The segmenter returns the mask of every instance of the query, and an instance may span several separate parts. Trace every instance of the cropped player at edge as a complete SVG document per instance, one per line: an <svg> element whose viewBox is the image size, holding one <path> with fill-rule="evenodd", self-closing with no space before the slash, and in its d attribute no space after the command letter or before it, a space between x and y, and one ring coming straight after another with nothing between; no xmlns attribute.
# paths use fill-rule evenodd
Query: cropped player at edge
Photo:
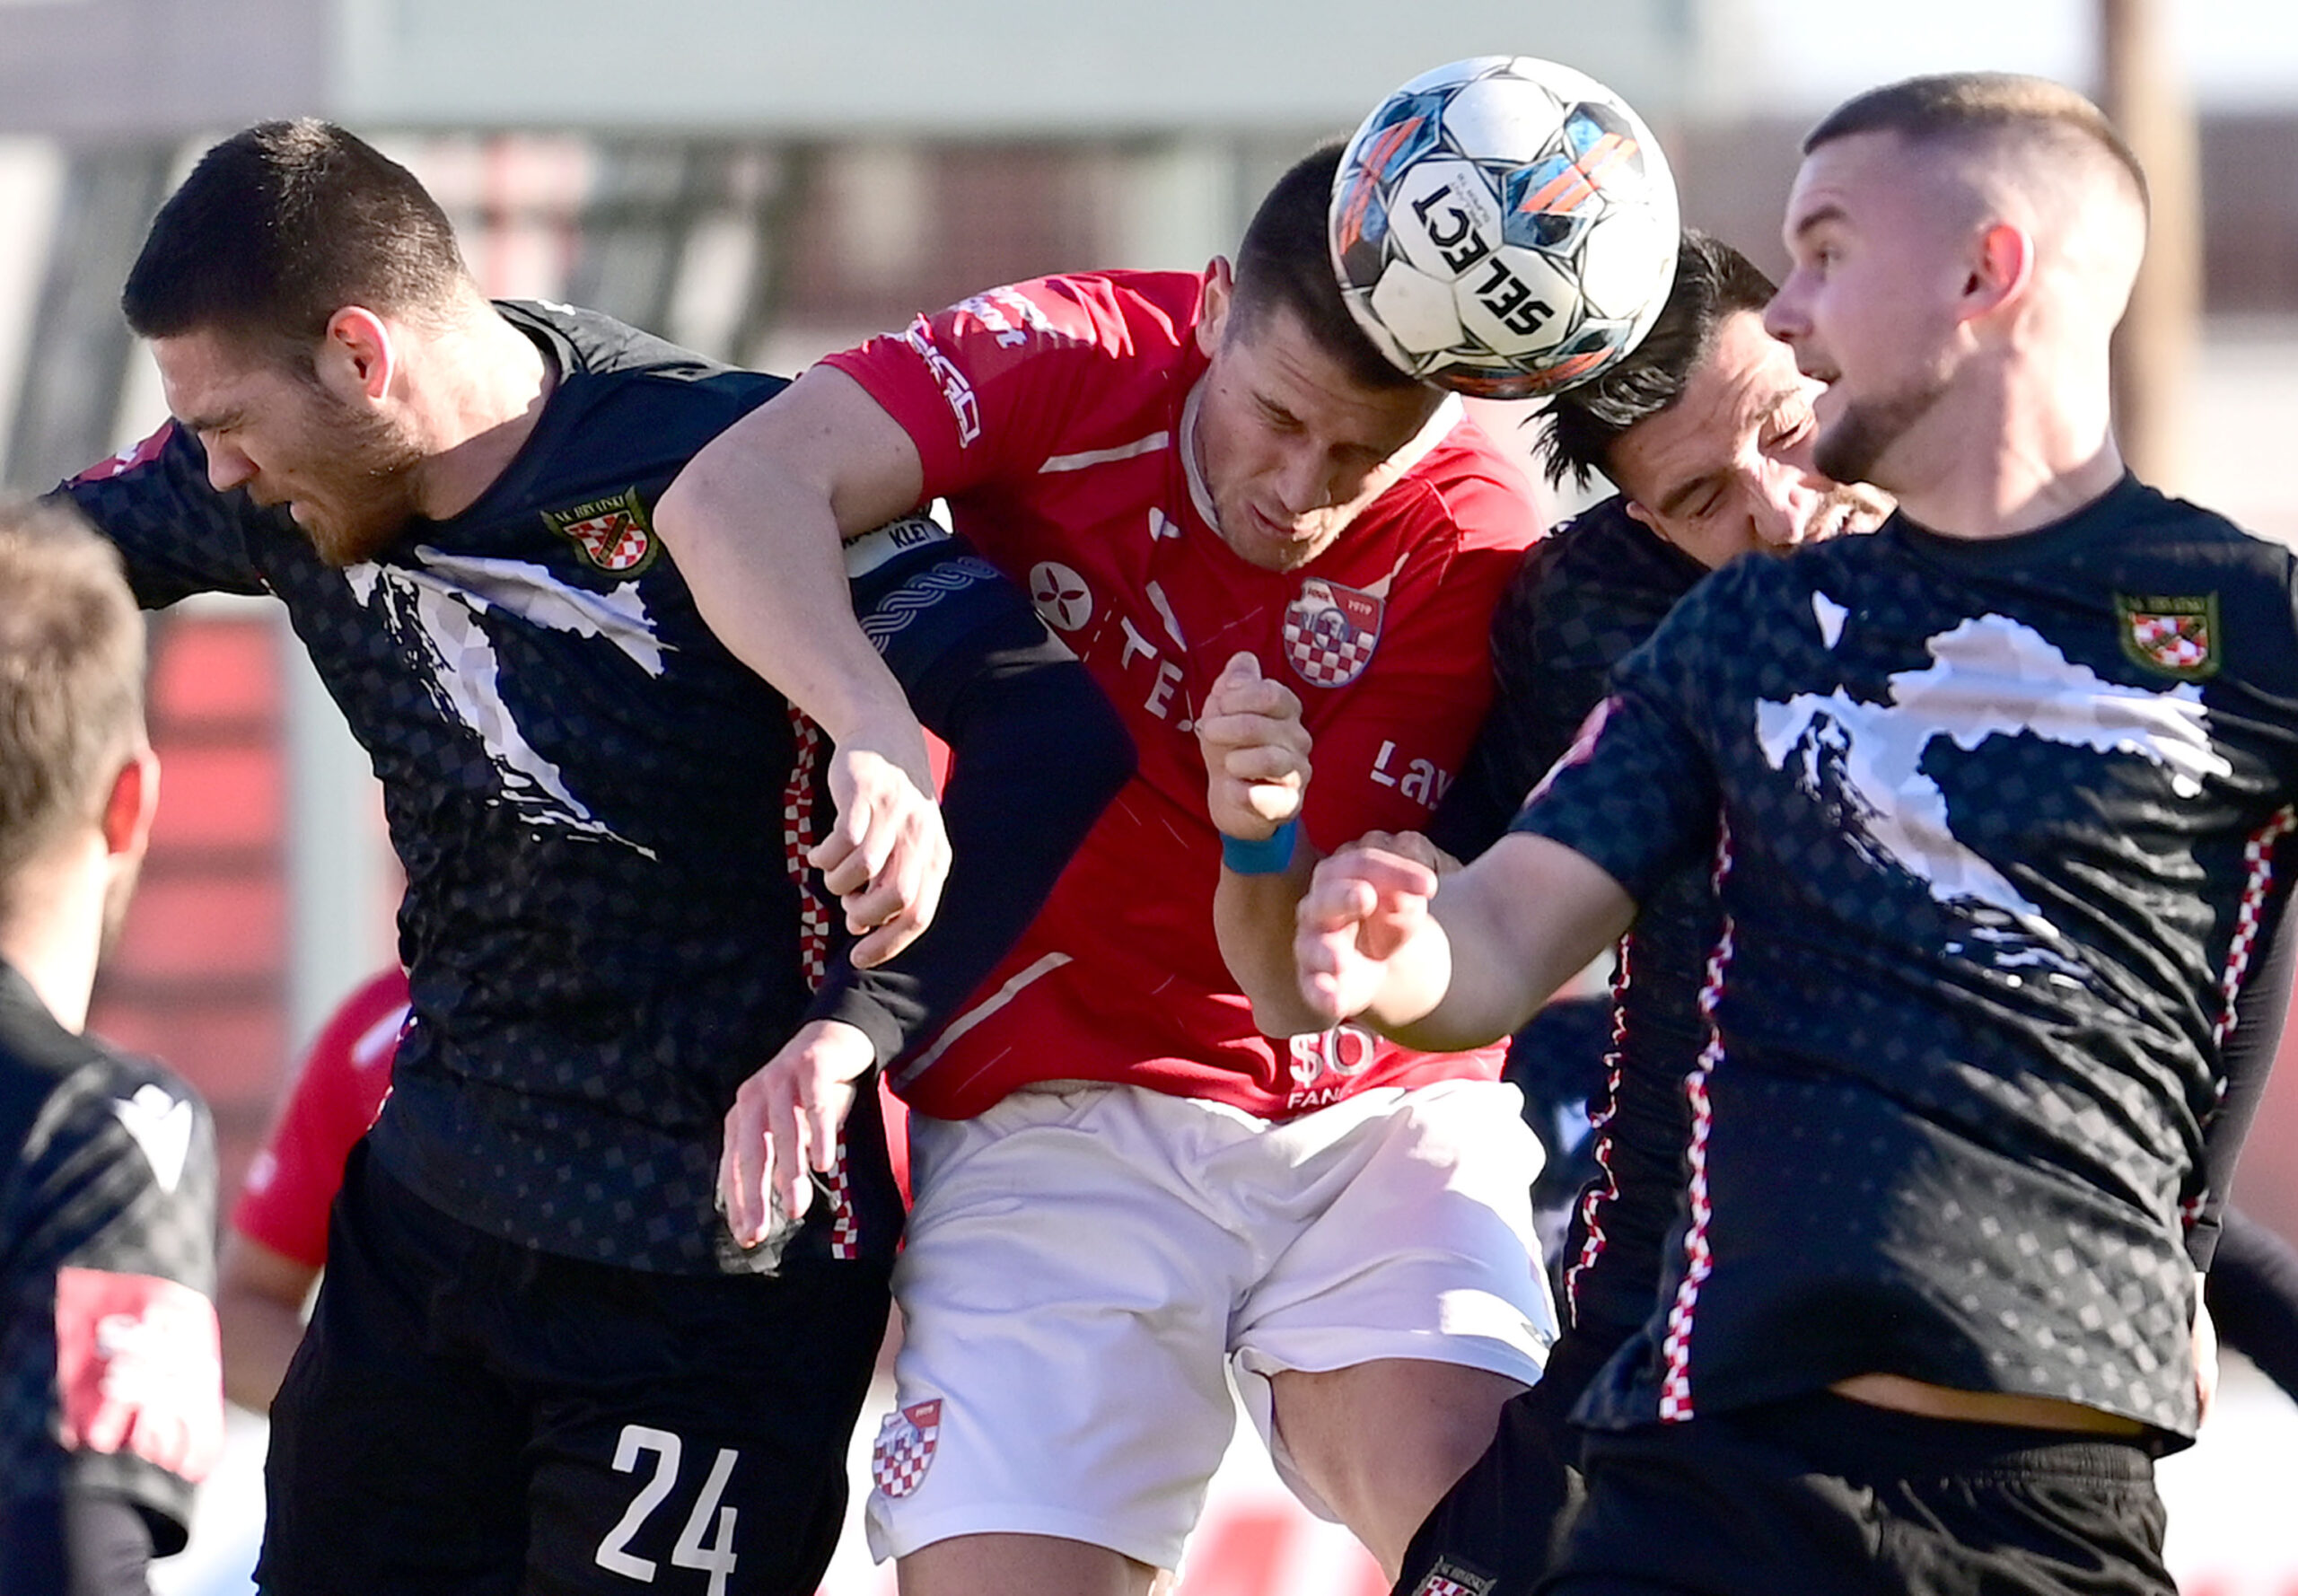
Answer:
<svg viewBox="0 0 2298 1596"><path fill-rule="evenodd" d="M1621 928L1669 873L1707 860L1724 915L1700 997L1707 1042L1689 1079L1688 1203L1669 1247L1661 1313L1604 1368L1581 1407L1589 1495L1542 1592L2171 1592L2150 1458L2192 1439L2207 1382L2194 1339L2197 1286L2278 1030L2289 979L2284 849L2298 791L2298 632L2292 555L2131 478L2109 433L2107 349L2145 246L2145 181L2124 144L2080 95L2037 79L1971 75L1907 81L1848 101L1811 135L1786 216L1792 270L1765 320L1819 380L1813 463L1896 494L1899 512L1874 534L1727 566L1699 585L1618 671L1606 706L1492 852L1445 881L1396 855L1365 850L1327 861L1302 906L1296 950L1303 1002L1425 1046L1504 1032Z"/></svg>
<svg viewBox="0 0 2298 1596"><path fill-rule="evenodd" d="M193 1488L222 1454L224 1417L213 1291L215 1163L211 1118L197 1094L163 1067L113 1050L83 1031L97 963L117 935L144 856L157 794L158 769L144 729L145 633L116 556L66 507L31 505L0 498L0 1591L10 1596L145 1596L150 1558L181 1551L189 1532Z"/></svg>
<svg viewBox="0 0 2298 1596"><path fill-rule="evenodd" d="M888 747L838 701L810 723L716 643L651 524L661 489L707 439L785 388L565 304L490 303L466 269L444 215L410 174L339 127L262 123L210 149L156 215L122 297L130 325L149 339L173 418L146 443L63 487L117 545L146 605L213 590L276 597L375 768L407 885L399 924L413 1004L382 1113L346 1168L312 1318L273 1405L259 1585L274 1596L452 1590L811 1596L844 1515L846 1446L882 1334L900 1210L871 1093L846 1140L808 1149L827 1198L744 1250L714 1206L722 1122L743 1085L794 1058L890 1059L971 987L1024 923L1128 765L1121 731L1101 694L1008 583L928 522L884 527L855 544L829 601L867 612L878 644L854 670L913 696L963 765L945 811L972 864L927 931L915 885L885 880L879 820L939 837L903 775L925 752Z"/></svg>

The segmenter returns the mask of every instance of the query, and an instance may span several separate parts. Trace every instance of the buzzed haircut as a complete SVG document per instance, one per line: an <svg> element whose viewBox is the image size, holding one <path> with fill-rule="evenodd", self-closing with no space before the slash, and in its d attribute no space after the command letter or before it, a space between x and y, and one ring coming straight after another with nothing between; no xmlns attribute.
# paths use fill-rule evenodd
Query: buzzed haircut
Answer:
<svg viewBox="0 0 2298 1596"><path fill-rule="evenodd" d="M336 311L355 303L381 313L411 317L444 308L472 288L450 224L440 207L408 171L340 127L308 119L259 123L212 147L159 211L125 286L121 307L132 329L148 338L210 331L263 345L307 362Z"/></svg>
<svg viewBox="0 0 2298 1596"><path fill-rule="evenodd" d="M1328 212L1345 145L1337 140L1312 152L1284 174L1263 199L1247 228L1236 259L1230 323L1224 337L1248 336L1261 328L1268 313L1280 306L1293 311L1313 343L1363 387L1374 390L1408 389L1424 384L1391 363L1356 323L1344 300L1328 241Z"/></svg>
<svg viewBox="0 0 2298 1596"><path fill-rule="evenodd" d="M1560 487L1567 478L1583 488L1597 471L1609 475L1609 451L1627 431L1678 403L1692 373L1713 349L1721 324L1736 312L1761 313L1776 293L1776 285L1741 252L1706 232L1687 228L1681 232L1675 275L1670 294L1650 330L1629 355L1595 378L1554 397L1546 412L1548 423L1535 448L1549 484Z"/></svg>
<svg viewBox="0 0 2298 1596"><path fill-rule="evenodd" d="M75 822L96 820L110 777L143 741L145 629L116 550L66 504L0 496L0 916L11 912L13 885L22 867Z"/></svg>
<svg viewBox="0 0 2298 1596"><path fill-rule="evenodd" d="M2018 74L1974 72L1914 77L1871 90L1854 97L1828 115L1806 136L1801 148L1806 156L1827 143L1862 134L1885 132L1916 144L1950 141L2005 131L2040 134L2090 146L2109 156L2129 178L2143 209L2151 206L2145 171L2133 151L2103 112L2082 94L2051 80Z"/></svg>

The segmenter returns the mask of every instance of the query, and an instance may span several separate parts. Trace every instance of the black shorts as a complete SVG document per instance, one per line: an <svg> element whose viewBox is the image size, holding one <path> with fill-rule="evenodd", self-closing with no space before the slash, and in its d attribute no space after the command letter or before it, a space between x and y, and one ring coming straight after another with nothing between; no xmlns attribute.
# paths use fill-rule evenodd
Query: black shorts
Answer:
<svg viewBox="0 0 2298 1596"><path fill-rule="evenodd" d="M1555 1574L1538 1589L1547 1596L2177 1596L2161 1557L2164 1519L2149 1453L2138 1443L2052 1431L1916 1417L1824 1393L1682 1424L1587 1435L1582 1451L1589 1494L1567 1534Z"/></svg>
<svg viewBox="0 0 2298 1596"><path fill-rule="evenodd" d="M330 1224L329 1265L310 1328L275 1402L266 1475L268 1516L257 1582L267 1596L347 1596L354 1592L620 1596L811 1596L835 1543L846 1504L847 1448L889 1312L884 1263L790 1260L779 1276L683 1276L623 1270L503 1242L435 1209L382 1171L362 1145L354 1151Z"/></svg>
<svg viewBox="0 0 2298 1596"><path fill-rule="evenodd" d="M1582 1433L1568 1423L1568 1416L1586 1386L1627 1334L1571 1330L1555 1343L1539 1383L1504 1406L1496 1435L1485 1453L1434 1507L1407 1550L1392 1596L1529 1596L1550 1565L1555 1545L1583 1491L1577 1464Z"/></svg>

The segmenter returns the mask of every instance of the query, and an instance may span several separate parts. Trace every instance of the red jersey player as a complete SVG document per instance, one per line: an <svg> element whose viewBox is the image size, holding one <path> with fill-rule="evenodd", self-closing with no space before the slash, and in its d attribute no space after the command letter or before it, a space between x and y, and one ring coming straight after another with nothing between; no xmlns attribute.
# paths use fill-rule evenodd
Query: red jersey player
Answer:
<svg viewBox="0 0 2298 1596"><path fill-rule="evenodd" d="M1273 1040L1260 1034L1223 957L1289 960L1293 906L1316 858L1368 830L1417 827L1435 805L1488 700L1487 614L1537 525L1523 483L1451 399L1390 370L1347 319L1324 250L1335 148L1302 162L1263 202L1232 272L1077 274L995 290L827 362L704 452L660 504L657 521L720 637L799 703L828 696L849 723L869 646L833 618L836 536L943 496L960 531L1029 589L1129 723L1139 769L1071 864L1033 930L935 1042L894 1066L912 1116L916 1206L896 1284L908 1326L868 1508L873 1550L901 1557L906 1592L1136 1592L1174 1563L1231 1429L1230 1370L1296 1491L1356 1532L1391 1571L1426 1510L1490 1440L1499 1404L1534 1378L1553 1320L1531 1250L1525 1178L1539 1158L1491 1056L1417 1056L1350 1030ZM729 1119L724 1195L738 1233L765 1223L766 1197L803 1206L803 1161L829 1142L826 1104L867 1062L817 1055L756 1079ZM1293 695L1317 745L1319 774L1300 813L1214 827L1199 716L1284 713Z"/></svg>
<svg viewBox="0 0 2298 1596"><path fill-rule="evenodd" d="M349 1150L372 1124L389 1091L391 1060L410 1005L407 978L396 966L367 981L335 1011L309 1050L265 1146L250 1164L223 1245L218 1291L226 1395L255 1411L267 1411L303 1333L302 1305L326 1262L328 1218Z"/></svg>

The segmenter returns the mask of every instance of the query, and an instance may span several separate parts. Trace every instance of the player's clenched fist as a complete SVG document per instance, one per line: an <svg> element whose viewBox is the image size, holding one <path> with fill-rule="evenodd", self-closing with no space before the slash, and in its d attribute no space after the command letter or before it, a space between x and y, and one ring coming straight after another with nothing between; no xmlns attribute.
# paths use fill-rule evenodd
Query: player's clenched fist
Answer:
<svg viewBox="0 0 2298 1596"><path fill-rule="evenodd" d="M1242 651L1231 657L1200 708L1196 726L1208 776L1208 810L1217 830L1244 841L1264 841L1298 814L1311 774L1311 736L1302 723L1300 700L1281 682L1264 677L1254 654Z"/></svg>
<svg viewBox="0 0 2298 1596"><path fill-rule="evenodd" d="M849 954L856 968L872 968L893 957L922 934L933 919L951 863L951 848L925 771L921 741L913 769L866 744L850 743L833 753L829 767L829 789L838 811L830 832L809 852L809 862L824 873L825 885L840 898L849 930L861 937Z"/></svg>
<svg viewBox="0 0 2298 1596"><path fill-rule="evenodd" d="M1320 863L1296 913L1295 959L1303 1001L1329 1024L1355 1016L1373 1004L1389 972L1389 960L1416 934L1433 928L1428 908L1439 885L1436 872L1418 861L1375 848L1353 846Z"/></svg>

